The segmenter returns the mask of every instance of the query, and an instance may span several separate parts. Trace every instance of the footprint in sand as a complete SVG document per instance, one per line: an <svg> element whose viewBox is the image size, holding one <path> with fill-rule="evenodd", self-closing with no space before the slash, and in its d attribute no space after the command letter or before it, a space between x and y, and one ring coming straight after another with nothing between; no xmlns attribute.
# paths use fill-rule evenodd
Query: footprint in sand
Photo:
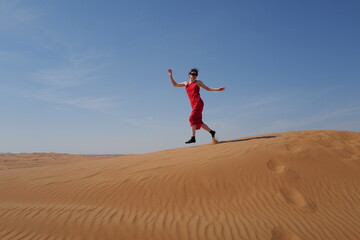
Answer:
<svg viewBox="0 0 360 240"><path fill-rule="evenodd" d="M279 161L277 160L270 160L267 162L267 166L269 170L285 179L291 184L299 180L300 178L298 174L293 170L289 168Z"/></svg>
<svg viewBox="0 0 360 240"><path fill-rule="evenodd" d="M282 228L280 227L275 227L272 229L271 236L271 240L301 240L301 238L297 236L297 235L290 231Z"/></svg>
<svg viewBox="0 0 360 240"><path fill-rule="evenodd" d="M281 187L280 192L285 201L294 206L306 212L311 213L315 213L317 209L317 207L316 205L311 199L307 198L302 194L298 191L294 189L288 188L282 188Z"/></svg>
<svg viewBox="0 0 360 240"><path fill-rule="evenodd" d="M281 161L271 159L267 162L267 166L270 171L277 175L286 180L287 187L281 188L280 191L281 195L286 201L288 203L306 212L314 213L317 208L313 201L303 196L300 192L293 188L295 184L300 178L297 173L293 170L284 165Z"/></svg>
<svg viewBox="0 0 360 240"><path fill-rule="evenodd" d="M286 170L285 164L284 166L280 161L274 160L270 160L267 162L267 166L269 170L275 173L281 174L282 173Z"/></svg>

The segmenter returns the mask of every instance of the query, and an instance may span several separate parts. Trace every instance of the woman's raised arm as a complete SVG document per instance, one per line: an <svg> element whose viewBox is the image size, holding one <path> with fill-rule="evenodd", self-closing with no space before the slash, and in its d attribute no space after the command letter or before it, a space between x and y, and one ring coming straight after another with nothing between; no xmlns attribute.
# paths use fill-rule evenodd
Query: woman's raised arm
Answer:
<svg viewBox="0 0 360 240"><path fill-rule="evenodd" d="M184 82L180 83L176 83L174 79L173 80L172 71L171 69L168 69L168 73L172 84L174 87L185 87L186 85L186 83Z"/></svg>

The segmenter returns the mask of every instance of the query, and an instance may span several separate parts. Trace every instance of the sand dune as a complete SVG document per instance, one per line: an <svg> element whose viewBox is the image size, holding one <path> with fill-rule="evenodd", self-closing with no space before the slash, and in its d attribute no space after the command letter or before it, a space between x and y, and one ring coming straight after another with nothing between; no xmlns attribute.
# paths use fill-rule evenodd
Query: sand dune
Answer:
<svg viewBox="0 0 360 240"><path fill-rule="evenodd" d="M94 157L57 154L34 154L0 155L0 239L106 239L139 240L153 239L206 240L218 239L225 240L257 239L276 240L323 239L360 240L360 133L333 131L299 131L260 136L204 145L169 150L146 154L105 157Z"/></svg>

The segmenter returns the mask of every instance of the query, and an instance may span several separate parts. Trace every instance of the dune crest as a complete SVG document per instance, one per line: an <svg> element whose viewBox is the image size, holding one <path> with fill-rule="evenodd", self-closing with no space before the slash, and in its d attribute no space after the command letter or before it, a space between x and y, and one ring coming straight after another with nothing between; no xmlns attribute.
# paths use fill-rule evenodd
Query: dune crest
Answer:
<svg viewBox="0 0 360 240"><path fill-rule="evenodd" d="M0 239L135 239L193 240L232 239L301 240L309 239L326 240L339 239L360 240L360 133L337 131L296 131L238 139L191 147L168 150L146 154L99 157L63 154L32 154L0 155Z"/></svg>

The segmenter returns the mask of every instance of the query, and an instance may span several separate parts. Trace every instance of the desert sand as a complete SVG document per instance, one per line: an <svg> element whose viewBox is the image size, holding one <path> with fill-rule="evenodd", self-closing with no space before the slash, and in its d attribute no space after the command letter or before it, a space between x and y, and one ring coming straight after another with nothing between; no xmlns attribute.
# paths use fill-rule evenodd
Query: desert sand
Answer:
<svg viewBox="0 0 360 240"><path fill-rule="evenodd" d="M77 239L144 240L148 239L209 240L242 240L298 240L302 239L331 240L360 240L360 133L336 131L296 131L257 136L196 146L168 150L146 154L102 157L47 153L0 155L0 239Z"/></svg>

